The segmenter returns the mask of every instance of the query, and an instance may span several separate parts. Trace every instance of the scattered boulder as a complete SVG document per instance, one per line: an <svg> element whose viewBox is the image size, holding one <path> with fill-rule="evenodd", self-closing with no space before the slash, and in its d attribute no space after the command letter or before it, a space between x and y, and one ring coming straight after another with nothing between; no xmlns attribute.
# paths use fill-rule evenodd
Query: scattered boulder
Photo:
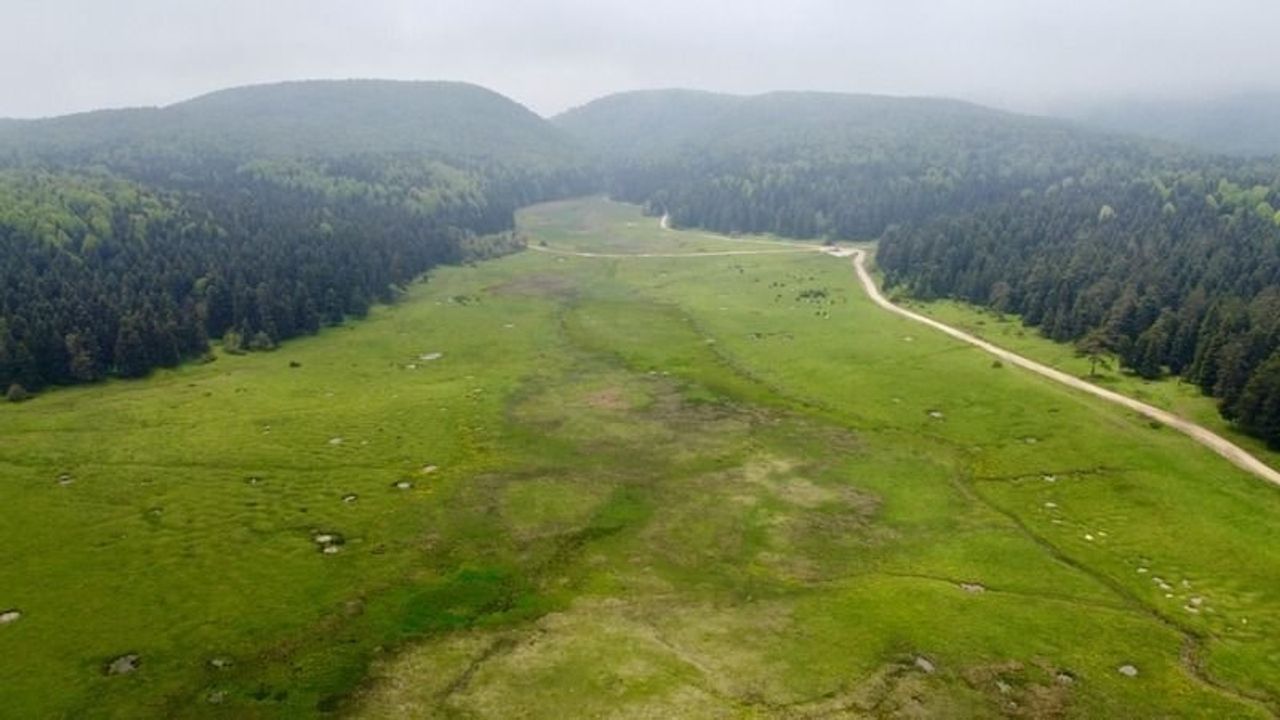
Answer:
<svg viewBox="0 0 1280 720"><path fill-rule="evenodd" d="M141 659L139 655L135 653L130 653L118 657L107 663L104 669L107 675L123 675L130 674L138 670L141 663Z"/></svg>
<svg viewBox="0 0 1280 720"><path fill-rule="evenodd" d="M358 496L355 494L348 494L343 496L342 502L349 504L356 502L358 500Z"/></svg>
<svg viewBox="0 0 1280 720"><path fill-rule="evenodd" d="M1137 677L1139 673L1138 669L1133 664L1126 664L1118 667L1118 672L1123 675L1130 678Z"/></svg>
<svg viewBox="0 0 1280 720"><path fill-rule="evenodd" d="M224 670L230 668L234 664L232 659L225 657L216 657L209 660L210 667L217 670Z"/></svg>
<svg viewBox="0 0 1280 720"><path fill-rule="evenodd" d="M943 412L936 410L928 411L928 417L939 420L943 419L945 417Z"/></svg>
<svg viewBox="0 0 1280 720"><path fill-rule="evenodd" d="M209 704L219 705L225 701L227 695L226 691L216 690L208 693L206 699Z"/></svg>
<svg viewBox="0 0 1280 720"><path fill-rule="evenodd" d="M16 622L21 619L22 615L21 611L14 609L10 609L0 613L0 625L6 625Z"/></svg>
<svg viewBox="0 0 1280 720"><path fill-rule="evenodd" d="M936 669L934 663L922 656L917 656L914 661L915 666L926 674L932 674Z"/></svg>
<svg viewBox="0 0 1280 720"><path fill-rule="evenodd" d="M422 474L431 474L437 472L439 468L435 465L428 464L424 466L421 470Z"/></svg>
<svg viewBox="0 0 1280 720"><path fill-rule="evenodd" d="M419 360L428 362L438 360L443 357L443 352L429 352L431 353L426 353L419 356Z"/></svg>
<svg viewBox="0 0 1280 720"><path fill-rule="evenodd" d="M404 491L409 490L413 488L413 483L409 481L402 480L395 483L393 487L396 489Z"/></svg>
<svg viewBox="0 0 1280 720"><path fill-rule="evenodd" d="M1071 672L1065 671L1060 671L1054 676L1057 683L1061 685L1065 685L1069 686L1075 684L1076 680L1075 676Z"/></svg>
<svg viewBox="0 0 1280 720"><path fill-rule="evenodd" d="M318 533L314 535L313 539L319 548L322 554L329 555L333 555L341 552L343 544L345 546L345 539L340 534L334 533Z"/></svg>
<svg viewBox="0 0 1280 720"><path fill-rule="evenodd" d="M327 443L332 446L338 446L344 443L344 438L339 436L331 438Z"/></svg>
<svg viewBox="0 0 1280 720"><path fill-rule="evenodd" d="M965 582L960 584L960 586L965 592L977 594L978 593L982 593L986 591L984 584Z"/></svg>
<svg viewBox="0 0 1280 720"><path fill-rule="evenodd" d="M57 483L61 486L65 487L70 485L74 483L75 481L74 477L68 473L64 473L59 475L57 479Z"/></svg>

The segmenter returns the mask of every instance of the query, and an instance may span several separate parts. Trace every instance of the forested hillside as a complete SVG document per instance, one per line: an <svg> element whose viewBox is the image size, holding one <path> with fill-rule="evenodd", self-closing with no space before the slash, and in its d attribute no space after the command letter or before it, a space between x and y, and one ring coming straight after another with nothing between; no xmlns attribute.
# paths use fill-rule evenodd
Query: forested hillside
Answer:
<svg viewBox="0 0 1280 720"><path fill-rule="evenodd" d="M886 227L985 206L1073 175L1089 181L1127 177L1165 165L1178 156L1171 148L1085 131L1064 123L1014 115L956 101L815 93L778 93L749 97L720 96L682 91L651 91L610 96L559 116L555 122L596 150L613 196L669 212L676 223L728 232L768 232L797 237L865 238L878 236Z"/></svg>
<svg viewBox="0 0 1280 720"><path fill-rule="evenodd" d="M1016 313L1054 339L1081 342L1090 354L1118 354L1123 365L1147 377L1176 373L1221 400L1222 412L1248 431L1280 443L1280 203L1280 164L1219 159L1169 145L1105 134L1062 122L1011 115L953 101L796 93L743 97L657 90L611 96L565 114L556 122L595 150L613 194L671 215L675 223L730 232L769 232L796 237L883 238L878 258L891 284L925 298L955 297Z"/></svg>
<svg viewBox="0 0 1280 720"><path fill-rule="evenodd" d="M90 381L110 375L137 376L207 352L209 338L224 339L229 349L267 349L282 340L366 311L370 303L392 299L396 287L436 264L462 259L469 238L511 230L514 209L536 201L589 191L595 185L570 140L524 107L481 88L451 83L309 82L228 90L167 108L100 112L42 121L12 121L0 124L0 383L16 400L45 385Z"/></svg>
<svg viewBox="0 0 1280 720"><path fill-rule="evenodd" d="M1280 448L1280 212L1280 176L1231 167L1104 183L1063 182L990 208L888 231L876 256L890 286L902 286L920 298L955 297L1016 314L1057 341L1079 341L1082 353L1118 355L1123 365L1148 379L1174 372L1219 399L1223 415Z"/></svg>

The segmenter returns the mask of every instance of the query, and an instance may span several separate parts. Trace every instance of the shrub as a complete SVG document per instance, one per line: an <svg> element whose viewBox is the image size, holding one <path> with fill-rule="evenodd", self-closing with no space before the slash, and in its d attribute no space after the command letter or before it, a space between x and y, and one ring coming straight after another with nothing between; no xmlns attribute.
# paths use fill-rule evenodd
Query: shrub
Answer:
<svg viewBox="0 0 1280 720"><path fill-rule="evenodd" d="M30 393L20 384L16 382L9 386L6 396L8 401L16 403L30 399Z"/></svg>
<svg viewBox="0 0 1280 720"><path fill-rule="evenodd" d="M228 330L224 335L222 339L223 350L230 354L243 354L245 351L243 345L243 337L240 333L233 330Z"/></svg>
<svg viewBox="0 0 1280 720"><path fill-rule="evenodd" d="M270 351L276 348L275 343L267 333L259 331L252 338L249 344L249 349L253 351Z"/></svg>

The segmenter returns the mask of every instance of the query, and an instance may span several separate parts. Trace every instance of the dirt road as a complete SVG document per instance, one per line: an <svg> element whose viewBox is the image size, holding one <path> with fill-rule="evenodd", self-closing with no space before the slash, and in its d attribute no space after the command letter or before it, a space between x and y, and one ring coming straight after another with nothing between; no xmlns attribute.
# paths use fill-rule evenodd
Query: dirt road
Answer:
<svg viewBox="0 0 1280 720"><path fill-rule="evenodd" d="M791 254L805 252L817 252L820 248L799 248L772 250L746 250L670 253L601 253L573 251L530 245L528 249L550 254L589 258L662 258L707 257L779 254Z"/></svg>
<svg viewBox="0 0 1280 720"><path fill-rule="evenodd" d="M1004 361L1031 371L1060 383L1132 410L1185 434L1241 468L1273 484L1280 486L1280 473L1238 446L1207 429L1179 416L1129 397L1097 386L1084 380L1016 354L938 321L895 305L882 295L875 281L865 267L866 252L860 250L831 252L842 257L851 256L855 271L865 291L873 302L888 311L929 326L954 338L978 347Z"/></svg>

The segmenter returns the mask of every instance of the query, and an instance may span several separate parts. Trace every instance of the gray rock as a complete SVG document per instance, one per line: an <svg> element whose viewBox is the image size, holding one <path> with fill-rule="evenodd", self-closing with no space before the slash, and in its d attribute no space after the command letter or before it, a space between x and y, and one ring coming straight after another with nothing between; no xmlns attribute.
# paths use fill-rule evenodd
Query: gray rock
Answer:
<svg viewBox="0 0 1280 720"><path fill-rule="evenodd" d="M141 661L140 656L136 654L130 653L116 658L106 665L106 673L109 675L123 675L133 673L140 667Z"/></svg>

